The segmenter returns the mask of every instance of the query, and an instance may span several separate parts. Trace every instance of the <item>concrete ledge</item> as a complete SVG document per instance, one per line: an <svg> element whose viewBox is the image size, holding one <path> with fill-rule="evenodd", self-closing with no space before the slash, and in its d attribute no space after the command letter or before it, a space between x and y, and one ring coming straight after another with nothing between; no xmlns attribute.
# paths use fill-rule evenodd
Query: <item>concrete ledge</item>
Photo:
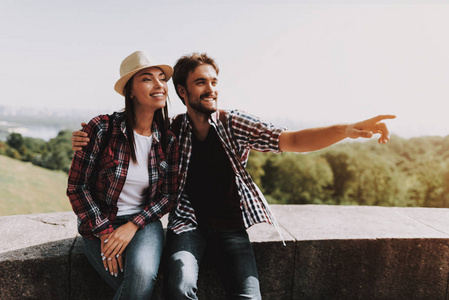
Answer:
<svg viewBox="0 0 449 300"><path fill-rule="evenodd" d="M256 225L248 230L257 261L263 299L447 299L449 263L449 209L364 207L354 206L274 205L272 208L280 224L287 246L283 246L277 233L272 226L265 224ZM72 212L0 217L0 299L112 299L113 292L92 269L83 252L81 239L76 232L76 218ZM199 281L199 299L225 299L220 279L206 257L203 263ZM161 285L159 281L154 298L160 299Z"/></svg>

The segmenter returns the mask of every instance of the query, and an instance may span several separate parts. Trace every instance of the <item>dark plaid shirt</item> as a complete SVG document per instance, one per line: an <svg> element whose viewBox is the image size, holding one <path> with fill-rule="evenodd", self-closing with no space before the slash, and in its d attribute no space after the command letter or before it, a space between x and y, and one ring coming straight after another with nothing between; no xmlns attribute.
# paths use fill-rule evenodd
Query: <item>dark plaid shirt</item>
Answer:
<svg viewBox="0 0 449 300"><path fill-rule="evenodd" d="M248 173L245 168L250 150L254 150L262 152L279 152L279 137L285 128L273 125L249 114L235 110L225 111L225 125L220 120L218 111L210 116L209 122L215 129L230 161L232 168L236 175L236 181L240 197L240 206L245 227L247 228L254 224L264 222L274 224L280 234L277 223L263 195ZM185 186L192 149L192 129L188 115L183 114L178 139L180 150L180 176L178 200L176 206L170 213L168 227L178 234L195 229L198 225L192 205L185 190Z"/></svg>
<svg viewBox="0 0 449 300"><path fill-rule="evenodd" d="M84 237L93 238L103 234L111 233L113 229L111 223L115 219L117 212L117 201L125 182L130 160L130 150L127 139L127 135L123 112L112 114L113 122L113 128L109 143L102 155L99 167L98 177L95 181L95 189L90 188L96 159L99 154L101 142L107 132L109 120L109 115L101 115L93 118L83 130L87 133L90 140L89 144L80 151L75 152L69 175L67 193L74 211L78 217L78 231ZM169 132L168 138L167 157L163 152L160 140L161 135L153 121L153 140L151 149L148 169L149 173L149 188L144 200L146 204L143 210L132 218L132 222L142 228L148 223L156 220L169 212L175 201L178 187L178 164L179 154L178 145L173 134ZM93 195L90 191L96 191Z"/></svg>

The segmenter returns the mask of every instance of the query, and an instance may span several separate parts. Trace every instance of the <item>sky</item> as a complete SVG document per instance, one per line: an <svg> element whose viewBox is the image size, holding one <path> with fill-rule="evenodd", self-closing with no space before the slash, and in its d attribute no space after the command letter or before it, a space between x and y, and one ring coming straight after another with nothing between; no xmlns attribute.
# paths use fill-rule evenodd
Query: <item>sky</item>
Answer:
<svg viewBox="0 0 449 300"><path fill-rule="evenodd" d="M391 132L405 138L427 135L449 136L449 122L447 116L449 89L449 1L399 0L382 1L269 0L185 1L178 0L166 1L67 1L61 0L45 1L1 0L0 5L0 87L3 93L0 97L0 106L46 107L60 109L90 108L109 113L124 107L124 99L112 89L119 76L119 67L122 60L136 50L146 50L157 62L173 65L180 56L193 52L205 52L215 58L220 68L219 79L219 107L240 109L291 129L360 121L381 114L395 114L398 118L386 122ZM169 81L170 115L186 111Z"/></svg>

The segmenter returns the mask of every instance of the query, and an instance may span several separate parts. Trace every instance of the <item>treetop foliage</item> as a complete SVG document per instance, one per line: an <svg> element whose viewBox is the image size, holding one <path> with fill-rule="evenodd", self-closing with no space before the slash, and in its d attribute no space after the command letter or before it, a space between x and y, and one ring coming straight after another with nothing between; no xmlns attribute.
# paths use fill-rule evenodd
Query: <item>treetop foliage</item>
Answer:
<svg viewBox="0 0 449 300"><path fill-rule="evenodd" d="M73 154L73 150L71 148L71 131L60 131L56 137L47 142L41 139L25 137L18 133L11 133L7 138L6 144L0 145L0 154L6 155L13 158L32 163L38 166L53 170L62 170L68 173L70 167Z"/></svg>
<svg viewBox="0 0 449 300"><path fill-rule="evenodd" d="M301 204L332 204L355 205L408 206L441 207L449 207L449 137L424 137L408 139L393 136L387 144L379 144L374 140L363 142L342 142L320 151L306 154L287 153L279 154L271 154L252 152L249 158L248 169L253 178L260 186L270 203Z"/></svg>
<svg viewBox="0 0 449 300"><path fill-rule="evenodd" d="M247 169L270 203L289 204L330 204L353 205L410 206L435 207L449 207L449 136L445 137L432 136L407 139L393 136L387 144L379 144L374 139L366 142L342 142L320 151L305 154L291 153L280 154L251 152ZM36 165L53 170L69 171L73 154L70 131L60 131L56 137L47 142L40 139L24 137L17 133L10 133L6 142L0 142L0 154L24 161L29 161Z"/></svg>

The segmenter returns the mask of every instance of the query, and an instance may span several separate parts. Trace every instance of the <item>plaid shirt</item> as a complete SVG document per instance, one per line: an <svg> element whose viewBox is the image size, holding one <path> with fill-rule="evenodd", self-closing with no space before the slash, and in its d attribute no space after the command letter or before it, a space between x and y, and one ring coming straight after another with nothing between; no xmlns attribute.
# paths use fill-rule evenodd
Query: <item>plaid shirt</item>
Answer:
<svg viewBox="0 0 449 300"><path fill-rule="evenodd" d="M245 168L250 150L280 153L279 146L279 137L285 128L275 126L249 114L235 110L225 111L226 121L224 125L220 120L218 111L213 113L209 119L209 123L215 128L236 175L236 181L241 199L240 203L245 227L247 228L257 223L266 222L275 226L279 233L279 228L266 200L261 192L248 173ZM168 228L173 230L177 234L195 229L197 225L194 209L185 191L185 187L192 149L192 128L188 116L183 114L178 139L181 153L180 158L180 182L177 205L170 213Z"/></svg>
<svg viewBox="0 0 449 300"><path fill-rule="evenodd" d="M75 153L69 174L67 193L74 211L78 217L78 231L84 237L92 239L100 235L113 232L111 222L115 220L117 212L117 201L125 183L130 160L130 154L123 112L117 112L112 115L113 121L113 127L110 140L101 157L98 173L98 177L95 181L95 192L93 198L91 185L96 159L99 154L101 142L107 131L109 122L109 115L101 115L93 118L83 130L88 134L90 141L88 145ZM146 205L142 211L134 216L131 221L142 228L148 223L156 220L168 213L174 204L178 185L178 164L179 154L178 145L174 135L170 132L168 136L167 157L165 157L160 140L161 135L153 121L153 140L151 149L148 169L149 175L149 189L145 196Z"/></svg>

